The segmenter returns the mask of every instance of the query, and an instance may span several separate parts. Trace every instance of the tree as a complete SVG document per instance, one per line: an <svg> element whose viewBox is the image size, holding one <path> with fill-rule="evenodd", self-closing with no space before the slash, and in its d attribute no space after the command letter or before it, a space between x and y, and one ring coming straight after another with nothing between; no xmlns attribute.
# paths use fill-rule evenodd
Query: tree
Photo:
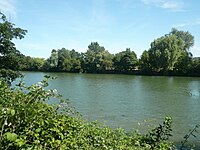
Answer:
<svg viewBox="0 0 200 150"><path fill-rule="evenodd" d="M162 71L167 72L165 71L173 70L174 69L174 65L177 61L181 54L184 49L184 44L182 40L178 38L174 35L165 35L167 36L162 36L162 37L155 40L151 43L151 47L148 52L149 54L149 60L153 71L158 71L156 72Z"/></svg>
<svg viewBox="0 0 200 150"><path fill-rule="evenodd" d="M115 70L119 71L123 71L127 72L126 71L135 69L136 66L138 62L137 60L137 56L134 51L131 51L130 48L127 48L126 51L122 51L122 52L116 54L113 59L114 65Z"/></svg>
<svg viewBox="0 0 200 150"><path fill-rule="evenodd" d="M183 40L184 46L184 50L189 51L189 50L194 44L194 36L189 33L187 30L187 32L176 30L178 29L172 28L172 32L171 30L170 34L173 35L177 36L177 38Z"/></svg>
<svg viewBox="0 0 200 150"><path fill-rule="evenodd" d="M42 58L32 58L32 61L30 65L30 70L33 71L41 71L43 68L43 64L44 66L45 60Z"/></svg>
<svg viewBox="0 0 200 150"><path fill-rule="evenodd" d="M191 74L196 76L200 76L200 57L196 57L192 58L191 68L189 70Z"/></svg>
<svg viewBox="0 0 200 150"><path fill-rule="evenodd" d="M58 63L57 67L58 71L64 71L75 72L79 72L81 68L80 58L80 54L73 49L72 51L71 49L71 51L64 48L63 48L59 50L58 51Z"/></svg>
<svg viewBox="0 0 200 150"><path fill-rule="evenodd" d="M49 58L50 64L50 68L54 70L56 70L58 65L58 53L54 48L51 53L50 60Z"/></svg>
<svg viewBox="0 0 200 150"><path fill-rule="evenodd" d="M64 63L65 67L65 71L74 72L80 72L81 68L81 64L80 59L70 58L69 59L65 59Z"/></svg>
<svg viewBox="0 0 200 150"><path fill-rule="evenodd" d="M81 67L81 54L77 52L73 49L70 51L70 57L69 62L70 60L71 67L70 71L73 72L81 72L82 68Z"/></svg>
<svg viewBox="0 0 200 150"><path fill-rule="evenodd" d="M21 74L18 72L16 72L20 69L19 60L21 55L20 51L17 50L14 43L11 41L14 39L20 39L24 38L24 36L26 33L28 31L20 28L15 28L15 24L12 23L8 21L7 20L6 16L2 13L0 13L0 54L0 78L4 78L5 79L9 82L11 82Z"/></svg>
<svg viewBox="0 0 200 150"><path fill-rule="evenodd" d="M58 62L57 69L60 71L64 71L65 69L65 61L64 63L65 59L70 59L71 58L70 53L70 51L64 48L63 48L59 50L58 51Z"/></svg>
<svg viewBox="0 0 200 150"><path fill-rule="evenodd" d="M80 72L81 70L81 54L80 54L74 50L74 49L70 51L70 50L63 48L61 49L56 50L54 49L52 50L50 58L45 61L44 60L43 66L43 70L48 71L60 71L65 72L63 71L72 72Z"/></svg>
<svg viewBox="0 0 200 150"><path fill-rule="evenodd" d="M179 31L176 29L174 27L170 33L155 40L151 43L151 46L148 52L149 59L148 60L143 59L143 61L148 61L146 62L141 62L143 65L143 67L150 67L152 71L163 72L165 72L177 70L177 66L183 65L187 59L187 63L190 59L190 55L189 50L192 45L193 47L194 42L194 38L189 32ZM145 63L148 66L144 66ZM186 68L182 69L182 71L186 69ZM186 64L183 66L186 67Z"/></svg>
<svg viewBox="0 0 200 150"><path fill-rule="evenodd" d="M83 55L83 69L87 72L94 72L92 73L100 72L104 72L112 68L112 54L109 53L105 48L101 46L96 42L92 42L88 47L88 48L87 52Z"/></svg>
<svg viewBox="0 0 200 150"><path fill-rule="evenodd" d="M145 72L147 71L148 72L152 70L151 63L150 65L149 55L148 51L145 50L142 54L140 59L139 62L139 69L140 69Z"/></svg>
<svg viewBox="0 0 200 150"><path fill-rule="evenodd" d="M175 67L175 73L181 75L186 75L189 71L191 69L192 61L192 54L189 52L185 52L183 51L181 55L178 59L176 63L175 64L174 69Z"/></svg>
<svg viewBox="0 0 200 150"><path fill-rule="evenodd" d="M22 55L21 57L20 66L20 70L31 71L42 71L43 69L44 63L46 62L44 58L32 58L34 57L26 56Z"/></svg>
<svg viewBox="0 0 200 150"><path fill-rule="evenodd" d="M51 67L50 64L50 59L49 58L45 60L44 59L44 63L42 67L42 71L49 71Z"/></svg>

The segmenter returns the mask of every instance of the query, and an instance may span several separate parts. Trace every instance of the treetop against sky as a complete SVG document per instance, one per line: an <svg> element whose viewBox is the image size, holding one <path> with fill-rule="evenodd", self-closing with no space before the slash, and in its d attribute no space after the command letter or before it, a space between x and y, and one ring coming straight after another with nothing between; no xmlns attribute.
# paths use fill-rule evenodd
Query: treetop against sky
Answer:
<svg viewBox="0 0 200 150"><path fill-rule="evenodd" d="M180 30L189 31L195 38L195 43L191 50L192 54L195 56L200 57L200 12L199 8L200 4L200 0L117 0L55 0L0 0L0 10L7 15L9 21L14 22L16 25L28 30L28 32L24 40L15 41L17 49L19 49L23 54L35 57L48 57L52 49L56 49L64 47L68 49L74 49L80 52L86 52L88 46L91 42L96 41L106 48L110 53L117 53L126 49L126 48L130 48L135 51L139 58L144 50L148 50L152 41L170 32L172 27L174 27Z"/></svg>

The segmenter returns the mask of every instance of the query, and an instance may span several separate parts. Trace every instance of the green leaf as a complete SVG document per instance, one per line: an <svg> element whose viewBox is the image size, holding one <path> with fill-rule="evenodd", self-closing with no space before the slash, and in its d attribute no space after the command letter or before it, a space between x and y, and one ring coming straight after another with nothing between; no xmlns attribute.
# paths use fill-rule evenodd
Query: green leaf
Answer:
<svg viewBox="0 0 200 150"><path fill-rule="evenodd" d="M15 114L15 110L13 108L10 113L11 113L12 116L16 115Z"/></svg>
<svg viewBox="0 0 200 150"><path fill-rule="evenodd" d="M4 135L7 140L10 141L16 141L17 137L17 134L9 132L6 132Z"/></svg>
<svg viewBox="0 0 200 150"><path fill-rule="evenodd" d="M41 131L41 128L37 128L36 131L37 133Z"/></svg>
<svg viewBox="0 0 200 150"><path fill-rule="evenodd" d="M26 143L25 140L22 139L18 139L15 141L20 148L22 146Z"/></svg>

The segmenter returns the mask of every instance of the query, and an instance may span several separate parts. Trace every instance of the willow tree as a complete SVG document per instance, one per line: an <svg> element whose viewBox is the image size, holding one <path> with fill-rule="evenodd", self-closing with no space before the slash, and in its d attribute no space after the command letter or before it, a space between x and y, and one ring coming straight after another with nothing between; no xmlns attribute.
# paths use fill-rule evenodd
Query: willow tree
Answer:
<svg viewBox="0 0 200 150"><path fill-rule="evenodd" d="M184 45L182 40L178 39L175 35L167 35L169 36L164 36L155 40L155 41L151 43L151 47L149 50L149 57L151 65L154 71L164 71L173 70L174 66L178 59L181 55L181 53L184 49Z"/></svg>
<svg viewBox="0 0 200 150"><path fill-rule="evenodd" d="M189 32L179 31L175 29L171 29L173 30L168 34L157 39L152 42L151 45L150 49L148 51L148 63L150 64L150 68L154 71L160 72L161 71L165 72L174 70L177 63L181 64L180 63L179 61L185 60L180 58L186 55L189 57L191 57L190 53L189 52L190 47L193 46L194 42L194 38Z"/></svg>
<svg viewBox="0 0 200 150"><path fill-rule="evenodd" d="M186 31L181 31L180 29L180 31L175 28L172 28L171 33L170 31L170 35L175 35L177 38L182 40L184 45L184 49L185 51L189 51L189 50L194 44L194 37L191 33L187 31L185 32Z"/></svg>

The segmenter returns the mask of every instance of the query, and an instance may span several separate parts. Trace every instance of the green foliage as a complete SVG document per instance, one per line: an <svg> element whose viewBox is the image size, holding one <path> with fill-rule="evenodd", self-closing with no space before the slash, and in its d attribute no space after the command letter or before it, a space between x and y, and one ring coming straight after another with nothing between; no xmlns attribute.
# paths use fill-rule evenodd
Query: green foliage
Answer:
<svg viewBox="0 0 200 150"><path fill-rule="evenodd" d="M85 53L79 53L74 50L69 50L64 48L56 50L54 49L52 50L50 58L43 60L37 60L34 58L25 58L22 64L21 70L55 71L66 72L75 72L98 73L125 73L157 75L183 75L188 76L190 75L199 76L199 68L200 64L198 60L192 57L192 54L188 51L194 44L194 37L188 32L178 30L173 28L170 33L166 35L156 39L152 42L149 50L145 50L142 54L140 59L138 61L136 54L128 48L124 51L118 53L114 55L110 53L102 46L100 46L98 42L92 42ZM30 61L29 65L23 65Z"/></svg>
<svg viewBox="0 0 200 150"><path fill-rule="evenodd" d="M189 72L193 75L199 76L200 74L200 57L196 57L192 59L192 61L191 65L189 69Z"/></svg>
<svg viewBox="0 0 200 150"><path fill-rule="evenodd" d="M64 72L62 71L73 72L80 72L81 68L80 54L74 50L71 50L71 51L64 48L56 50L52 50L50 58L46 60L43 64L43 67L42 67L44 71L59 71Z"/></svg>
<svg viewBox="0 0 200 150"><path fill-rule="evenodd" d="M184 49L185 51L189 51L189 50L194 44L194 36L190 34L187 30L187 32L176 30L178 29L172 28L171 32L169 33L176 36L177 38L182 40L184 44Z"/></svg>
<svg viewBox="0 0 200 150"><path fill-rule="evenodd" d="M114 65L115 70L121 71L125 71L125 72L130 70L134 70L137 64L137 57L134 51L131 51L130 48L127 48L126 51L122 51L122 52L116 54L113 59Z"/></svg>
<svg viewBox="0 0 200 150"><path fill-rule="evenodd" d="M15 44L11 41L14 39L22 39L26 33L27 31L20 28L16 28L14 27L15 25L7 20L5 15L1 13L0 14L0 78L9 79L7 82L10 82L16 78L16 76L21 75L17 72L16 71L14 76L14 71L20 70L19 69L20 55L21 55L19 51L16 49ZM13 71L12 72L11 76L9 76L11 71ZM7 69L9 71L6 73ZM5 76L6 74L6 78Z"/></svg>
<svg viewBox="0 0 200 150"><path fill-rule="evenodd" d="M151 47L148 51L144 51L142 55L140 60L138 62L135 52L130 50L130 47L125 50L114 55L110 53L102 46L100 46L98 42L91 42L86 52L81 54L75 51L74 49L70 51L64 48L57 50L53 49L49 58L45 60L41 58L32 58L28 56L27 57L23 55L16 49L13 39L23 39L27 31L20 28L15 28L15 25L7 20L4 14L0 13L0 78L4 78L8 82L12 82L16 77L20 76L19 72L13 72L18 70L39 71L52 71L77 72L100 73L112 72L123 73L134 73L139 68L140 73L149 73L151 74L155 72L158 73L167 74L171 72L176 75L195 75L199 76L199 61L192 61L192 55L189 51L190 47L194 46L194 37L188 32L180 31L174 28L172 29L170 33L155 40L151 43Z"/></svg>
<svg viewBox="0 0 200 150"><path fill-rule="evenodd" d="M43 69L43 67L45 63L45 59L41 58L32 58L29 56L21 56L21 60L20 64L21 62L20 66L20 70L33 71L42 71Z"/></svg>
<svg viewBox="0 0 200 150"><path fill-rule="evenodd" d="M61 99L56 90L46 90L48 85L48 79L51 78L47 76L43 81L28 87L22 82L19 83L16 88L12 88L3 81L0 81L0 145L1 149L52 149L66 150L67 149L108 149L128 149L132 150L145 149L167 149L171 147L171 144L166 141L170 130L170 119L166 118L163 125L156 128L146 135L142 135L135 132L131 134L122 129L112 129L110 128L95 122L85 122L75 110L70 105L68 101ZM50 105L46 103L52 96L61 102L57 105ZM159 134L156 132L160 131Z"/></svg>
<svg viewBox="0 0 200 150"><path fill-rule="evenodd" d="M92 42L88 47L88 48L87 52L83 55L83 70L86 72L94 72L92 73L104 72L106 70L110 70L112 67L112 58L113 56L109 52L105 50L105 48L101 46L96 42Z"/></svg>
<svg viewBox="0 0 200 150"><path fill-rule="evenodd" d="M189 32L179 31L176 29L174 27L170 33L155 40L151 43L151 47L148 51L144 51L141 57L140 62L140 68L144 71L152 71L165 73L172 72L175 74L179 74L186 75L187 72L188 74L189 67L191 64L191 60L192 56L190 52L189 51L190 47L193 46L194 42L194 38Z"/></svg>
<svg viewBox="0 0 200 150"><path fill-rule="evenodd" d="M58 64L57 69L61 71L67 70L68 71L65 67L65 61L70 59L71 58L70 53L70 51L64 48L63 48L59 50L58 51Z"/></svg>
<svg viewBox="0 0 200 150"><path fill-rule="evenodd" d="M183 47L184 45L182 41L175 36L173 35L167 35L169 36L164 36L155 40L155 41L151 43L151 47L148 52L151 66L154 71L164 71L173 70L174 68L174 66L178 59L181 55L182 50L183 52Z"/></svg>
<svg viewBox="0 0 200 150"><path fill-rule="evenodd" d="M10 84L12 82L17 78L21 76L22 76L20 72L11 70L9 69L0 69L0 76L1 80L3 80Z"/></svg>
<svg viewBox="0 0 200 150"><path fill-rule="evenodd" d="M178 59L174 66L175 73L179 75L184 75L190 72L191 67L192 63L192 54L186 51L184 51Z"/></svg>
<svg viewBox="0 0 200 150"><path fill-rule="evenodd" d="M172 118L170 117L166 117L164 121L163 120L163 124L161 124L157 127L155 128L146 135L147 140L146 138L146 140L148 144L153 145L153 147L157 147L162 148L160 144L161 142L163 145L163 142L168 140L171 135L172 137L171 133L172 129Z"/></svg>
<svg viewBox="0 0 200 150"><path fill-rule="evenodd" d="M171 32L161 37L156 39L152 42L149 50L145 50L142 54L140 59L138 61L136 54L128 48L124 51L118 53L114 55L110 53L102 46L100 46L98 42L92 42L88 47L87 51L83 53L76 52L74 49L70 50L63 48L57 50L53 49L49 58L45 60L40 58L33 58L24 56L19 53L14 46L14 43L11 42L12 38L23 38L23 35L25 35L26 31L18 28L14 28L13 25L5 20L5 16L2 16L3 23L0 27L1 31L7 30L7 28L2 28L3 24L10 27L13 31L8 35L15 35L8 38L7 35L2 35L8 33L3 31L1 36L5 39L4 36L7 38L7 43L0 41L2 43L0 49L0 69L2 68L6 70L17 70L40 71L47 71L70 72L75 72L98 73L118 73L158 75L173 75L196 76L200 76L199 69L200 63L197 59L193 59L192 55L189 51L194 44L194 37L188 32L176 30L174 27ZM12 82L14 76L8 77ZM3 76L0 71L0 77L4 77ZM4 50L3 52L1 49L2 45ZM6 53L5 57L4 55L5 51Z"/></svg>
<svg viewBox="0 0 200 150"><path fill-rule="evenodd" d="M57 67L58 63L58 55L57 51L53 49L51 53L50 60L49 58L50 62L50 68L56 69L55 68Z"/></svg>

